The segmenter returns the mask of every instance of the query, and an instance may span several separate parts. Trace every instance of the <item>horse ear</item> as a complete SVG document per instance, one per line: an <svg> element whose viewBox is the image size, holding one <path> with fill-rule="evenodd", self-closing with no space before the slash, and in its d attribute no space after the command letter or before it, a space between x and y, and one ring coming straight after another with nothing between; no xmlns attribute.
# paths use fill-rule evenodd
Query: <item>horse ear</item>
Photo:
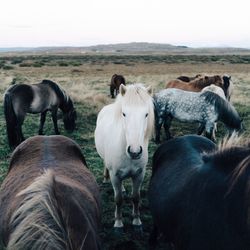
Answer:
<svg viewBox="0 0 250 250"><path fill-rule="evenodd" d="M127 89L125 85L123 84L121 84L119 88L119 91L123 97L125 94Z"/></svg>
<svg viewBox="0 0 250 250"><path fill-rule="evenodd" d="M148 93L148 94L152 95L153 91L151 84L150 86L146 88L146 89Z"/></svg>

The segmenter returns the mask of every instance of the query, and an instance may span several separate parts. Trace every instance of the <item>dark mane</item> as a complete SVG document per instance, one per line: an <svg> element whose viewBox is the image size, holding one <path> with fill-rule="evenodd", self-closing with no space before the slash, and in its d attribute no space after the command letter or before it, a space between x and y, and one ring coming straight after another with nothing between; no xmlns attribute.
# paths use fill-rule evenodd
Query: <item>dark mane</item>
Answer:
<svg viewBox="0 0 250 250"><path fill-rule="evenodd" d="M198 78L194 80L189 82L189 84L190 84L197 88L209 86L209 85L217 83L217 86L219 82L221 86L221 88L223 84L222 79L219 75L214 75L216 76L206 76L199 78Z"/></svg>
<svg viewBox="0 0 250 250"><path fill-rule="evenodd" d="M214 105L219 115L219 119L220 119L227 125L231 128L238 129L242 128L241 127L241 118L240 118L238 113L232 105L227 101L222 98L218 95L210 91L206 91L206 92L201 93L201 97L202 95L205 99L205 101L209 103Z"/></svg>
<svg viewBox="0 0 250 250"><path fill-rule="evenodd" d="M62 104L66 102L67 102L67 98L68 98L64 90L60 87L59 86L59 85L54 82L50 80L45 80L47 79L43 80L40 84L44 84L48 85L54 90L56 94L59 98L61 103Z"/></svg>

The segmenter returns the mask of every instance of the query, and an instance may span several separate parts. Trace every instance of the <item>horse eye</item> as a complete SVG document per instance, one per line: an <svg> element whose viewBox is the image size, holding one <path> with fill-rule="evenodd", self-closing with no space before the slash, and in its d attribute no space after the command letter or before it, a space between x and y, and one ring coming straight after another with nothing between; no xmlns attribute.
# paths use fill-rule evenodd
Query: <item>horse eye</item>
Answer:
<svg viewBox="0 0 250 250"><path fill-rule="evenodd" d="M145 117L148 117L148 113L146 113Z"/></svg>
<svg viewBox="0 0 250 250"><path fill-rule="evenodd" d="M124 113L121 114L125 117L126 117L126 114Z"/></svg>

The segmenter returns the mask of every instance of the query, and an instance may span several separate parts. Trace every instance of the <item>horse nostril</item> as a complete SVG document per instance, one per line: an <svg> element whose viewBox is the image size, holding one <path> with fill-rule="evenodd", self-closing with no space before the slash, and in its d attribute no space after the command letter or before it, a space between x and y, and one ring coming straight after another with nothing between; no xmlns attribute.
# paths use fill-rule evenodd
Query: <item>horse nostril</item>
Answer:
<svg viewBox="0 0 250 250"><path fill-rule="evenodd" d="M129 145L127 150L128 152L128 153L132 159L139 159L141 154L142 154L142 148L140 145L140 150L137 152L133 152L132 153L131 148Z"/></svg>

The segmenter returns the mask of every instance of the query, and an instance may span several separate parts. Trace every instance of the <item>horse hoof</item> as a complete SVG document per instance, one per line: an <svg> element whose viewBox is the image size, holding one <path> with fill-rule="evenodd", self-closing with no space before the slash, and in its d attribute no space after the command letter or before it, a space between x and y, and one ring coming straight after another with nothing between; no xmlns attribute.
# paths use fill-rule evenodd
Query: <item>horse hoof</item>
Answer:
<svg viewBox="0 0 250 250"><path fill-rule="evenodd" d="M114 235L117 236L122 236L124 233L124 228L122 227L114 227L113 230Z"/></svg>
<svg viewBox="0 0 250 250"><path fill-rule="evenodd" d="M133 230L135 234L135 235L138 239L139 236L139 238L143 237L143 229L142 225L133 225Z"/></svg>

